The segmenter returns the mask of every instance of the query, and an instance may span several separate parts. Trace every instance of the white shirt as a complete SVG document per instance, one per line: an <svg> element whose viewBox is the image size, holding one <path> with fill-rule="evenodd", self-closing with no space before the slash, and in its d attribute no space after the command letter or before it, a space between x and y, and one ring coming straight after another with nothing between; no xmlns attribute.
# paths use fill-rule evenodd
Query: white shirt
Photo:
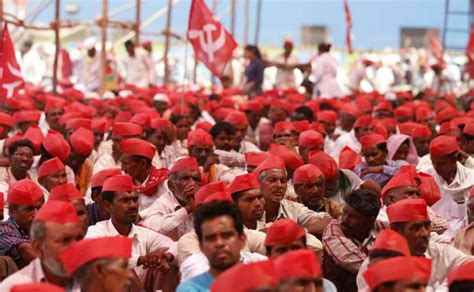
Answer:
<svg viewBox="0 0 474 292"><path fill-rule="evenodd" d="M122 68L121 73L125 78L125 82L128 84L133 84L139 87L144 88L148 88L149 84L155 83L155 79L154 68L153 64L150 64L150 59L147 54L143 49L139 48L135 48L135 53L134 57L133 57L126 53L122 61Z"/></svg>
<svg viewBox="0 0 474 292"><path fill-rule="evenodd" d="M44 61L40 57L35 48L32 48L26 53L20 61L20 65L22 73L23 79L25 82L29 82L35 85L39 85L41 83L46 72L46 65Z"/></svg>
<svg viewBox="0 0 474 292"><path fill-rule="evenodd" d="M350 69L348 75L348 80L349 84L348 84L351 90L360 90L360 85L361 81L365 79L368 80L368 77L366 71L366 67L362 60L358 60Z"/></svg>
<svg viewBox="0 0 474 292"><path fill-rule="evenodd" d="M338 65L336 59L329 53L322 53L312 64L312 71L309 80L314 83L316 88L319 92L319 96L330 97L339 97L343 95L342 91L337 81L337 73Z"/></svg>
<svg viewBox="0 0 474 292"><path fill-rule="evenodd" d="M201 252L197 252L189 257L182 263L180 267L181 277L181 283L191 278L209 271L209 262L205 255ZM252 253L241 251L240 253L241 257L240 262L246 264L261 261L267 260L267 257L257 253Z"/></svg>
<svg viewBox="0 0 474 292"><path fill-rule="evenodd" d="M120 161L115 161L111 154L102 154L104 155L100 156L94 164L93 169L93 174L95 174L101 171L101 170L115 168L121 168L121 164Z"/></svg>
<svg viewBox="0 0 474 292"><path fill-rule="evenodd" d="M239 149L239 153L244 154L248 152L261 152L261 150L254 144L248 141L243 140Z"/></svg>
<svg viewBox="0 0 474 292"><path fill-rule="evenodd" d="M9 291L13 286L23 284L37 283L46 282L46 278L42 268L40 258L35 258L37 259L32 260L28 265L8 277L0 283L0 291ZM74 282L72 289L67 291L80 291L80 287Z"/></svg>
<svg viewBox="0 0 474 292"><path fill-rule="evenodd" d="M324 212L316 212L297 202L291 201L284 198L280 203L280 204L277 216L275 220L281 219L282 218L291 219L295 221L304 227L311 219L322 219L331 216ZM265 211L262 219L259 221L266 222L266 216Z"/></svg>
<svg viewBox="0 0 474 292"><path fill-rule="evenodd" d="M142 218L146 217L152 204L159 198L168 191L167 184L165 180L161 185L159 185L156 191L153 195L149 196L146 195L142 193L138 192L139 196L139 209L140 217L143 217ZM141 185L145 186L149 178L149 175ZM140 184L138 183L137 187ZM137 183L136 180L135 183Z"/></svg>
<svg viewBox="0 0 474 292"><path fill-rule="evenodd" d="M330 153L330 154L334 159L338 159L340 154L340 153L345 146L347 146L357 153L361 153L361 145L360 143L355 136L355 133L353 129L352 131L347 134L342 135L336 140L334 148Z"/></svg>
<svg viewBox="0 0 474 292"><path fill-rule="evenodd" d="M277 71L275 82L275 86L279 88L292 88L296 87L294 69L286 69L278 68ZM277 56L274 61L275 62L279 64L292 65L296 65L299 63L299 59L295 56L290 55L287 59L283 54L278 56Z"/></svg>
<svg viewBox="0 0 474 292"><path fill-rule="evenodd" d="M429 153L423 156L418 158L417 169L417 170L421 171L425 171L428 169L432 168L432 164L430 155Z"/></svg>

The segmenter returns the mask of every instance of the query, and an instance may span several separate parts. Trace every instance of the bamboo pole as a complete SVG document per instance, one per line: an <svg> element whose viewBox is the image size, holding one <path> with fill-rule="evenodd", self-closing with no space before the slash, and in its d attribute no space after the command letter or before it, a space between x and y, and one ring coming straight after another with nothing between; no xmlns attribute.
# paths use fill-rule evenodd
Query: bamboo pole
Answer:
<svg viewBox="0 0 474 292"><path fill-rule="evenodd" d="M164 62L164 85L168 85L170 76L169 67L169 63L168 58L170 43L170 29L171 23L172 11L173 5L172 0L168 0L168 7L166 23L166 31L165 29L166 36L165 41Z"/></svg>
<svg viewBox="0 0 474 292"><path fill-rule="evenodd" d="M257 23L256 24L255 41L255 45L258 46L260 33L261 14L262 6L262 0L257 0L257 14L256 18Z"/></svg>
<svg viewBox="0 0 474 292"><path fill-rule="evenodd" d="M248 44L249 22L249 15L250 9L249 0L245 0L244 5L244 44Z"/></svg>
<svg viewBox="0 0 474 292"><path fill-rule="evenodd" d="M231 0L231 26L230 31L231 29L231 33L234 37L235 33L236 11L236 0Z"/></svg>
<svg viewBox="0 0 474 292"><path fill-rule="evenodd" d="M55 11L55 20L54 24L55 40L55 52L53 70L53 94L57 93L57 76L59 56L60 44L60 37L59 33L60 27L59 29L60 19L60 0L56 0Z"/></svg>
<svg viewBox="0 0 474 292"><path fill-rule="evenodd" d="M101 96L105 91L106 86L106 57L107 59L106 52L107 31L108 13L108 0L102 0L102 14L101 27L100 25L101 31L101 41L100 64L100 92Z"/></svg>
<svg viewBox="0 0 474 292"><path fill-rule="evenodd" d="M135 25L135 42L136 46L139 46L140 42L140 36L141 18L141 0L136 0L136 6Z"/></svg>

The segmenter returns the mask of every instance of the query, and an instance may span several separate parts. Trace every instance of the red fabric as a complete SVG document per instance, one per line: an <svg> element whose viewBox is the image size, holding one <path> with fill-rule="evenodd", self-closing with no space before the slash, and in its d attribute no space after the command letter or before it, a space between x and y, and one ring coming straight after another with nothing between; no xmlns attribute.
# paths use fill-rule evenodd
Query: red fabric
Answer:
<svg viewBox="0 0 474 292"><path fill-rule="evenodd" d="M436 35L434 33L430 33L428 37L428 39L430 46L431 51L434 56L437 60L439 64L445 63L444 62L443 56L444 50Z"/></svg>
<svg viewBox="0 0 474 292"><path fill-rule="evenodd" d="M60 133L53 130L48 130L48 134L47 135L43 141L42 144L46 151L53 156L57 157L62 160L61 161L65 162L69 156L70 152L70 147L68 143Z"/></svg>
<svg viewBox="0 0 474 292"><path fill-rule="evenodd" d="M187 137L188 143L188 147L192 147L197 145L202 146L211 146L215 145L213 143L212 136L203 130L199 129L192 131L189 132Z"/></svg>
<svg viewBox="0 0 474 292"><path fill-rule="evenodd" d="M245 158L246 164L252 166L257 166L261 163L266 159L267 159L270 154L267 152L247 152L244 154Z"/></svg>
<svg viewBox="0 0 474 292"><path fill-rule="evenodd" d="M352 23L352 19L350 9L347 0L344 0L344 9L346 25L346 47L349 54L352 54L352 39L351 35Z"/></svg>
<svg viewBox="0 0 474 292"><path fill-rule="evenodd" d="M213 182L205 185L200 188L195 194L194 196L195 200L195 205L197 206L203 203L207 196L208 196L214 193L221 192L228 192L229 190L225 182L221 181L216 181L218 182Z"/></svg>
<svg viewBox="0 0 474 292"><path fill-rule="evenodd" d="M466 124L466 125L463 130L463 134L467 134L471 136L474 136L474 122L473 122Z"/></svg>
<svg viewBox="0 0 474 292"><path fill-rule="evenodd" d="M445 156L459 151L459 146L458 146L456 137L452 136L450 136L442 135L437 137L430 142L430 144L429 151L432 156L439 157Z"/></svg>
<svg viewBox="0 0 474 292"><path fill-rule="evenodd" d="M410 256L410 251L407 240L399 233L390 229L383 229L377 236L373 246L372 247L371 252L375 250L384 250L397 252L405 256Z"/></svg>
<svg viewBox="0 0 474 292"><path fill-rule="evenodd" d="M301 147L307 148L312 147L320 147L324 146L324 137L319 133L314 130L308 130L303 132L299 135L298 144Z"/></svg>
<svg viewBox="0 0 474 292"><path fill-rule="evenodd" d="M148 179L145 185L137 187L136 190L141 193L142 193L147 196L151 196L155 195L159 186L163 184L166 180L169 174L169 170L165 168L162 168L158 169L152 166L149 175Z"/></svg>
<svg viewBox="0 0 474 292"><path fill-rule="evenodd" d="M102 192L109 191L114 191L130 192L134 191L135 187L131 176L127 175L119 174L121 175L117 175L110 177L103 182Z"/></svg>
<svg viewBox="0 0 474 292"><path fill-rule="evenodd" d="M346 104L341 108L341 112L352 116L357 118L361 116L362 114L362 112L356 105L348 103L349 104Z"/></svg>
<svg viewBox="0 0 474 292"><path fill-rule="evenodd" d="M471 30L469 40L467 44L467 45L465 53L466 56L470 62L474 60L474 27L472 24L471 26Z"/></svg>
<svg viewBox="0 0 474 292"><path fill-rule="evenodd" d="M36 221L52 222L61 224L74 223L80 223L80 220L73 205L71 203L53 199L54 200L48 200L39 210L36 215L34 219Z"/></svg>
<svg viewBox="0 0 474 292"><path fill-rule="evenodd" d="M279 121L281 122L277 122L274 127L273 134L275 134L283 132L288 130L297 132L296 131L296 130L291 122L285 121Z"/></svg>
<svg viewBox="0 0 474 292"><path fill-rule="evenodd" d="M44 139L44 135L39 126L30 126L23 136L23 138L28 140L31 141L34 147L35 152L38 153L40 152L41 145Z"/></svg>
<svg viewBox="0 0 474 292"><path fill-rule="evenodd" d="M226 117L225 121L233 125L248 125L248 121L246 116L245 113L238 111L233 111Z"/></svg>
<svg viewBox="0 0 474 292"><path fill-rule="evenodd" d="M14 121L13 117L11 115L1 112L0 113L0 125L11 127L13 127Z"/></svg>
<svg viewBox="0 0 474 292"><path fill-rule="evenodd" d="M324 152L322 151L313 151L309 153L309 157L308 162L318 167L324 174L326 179L330 180L334 178L335 178L338 173L338 167L336 161L330 156Z"/></svg>
<svg viewBox="0 0 474 292"><path fill-rule="evenodd" d="M136 136L137 136L141 135L143 131L142 127L136 124L128 122L115 122L112 127L113 128L113 132L112 136L115 137Z"/></svg>
<svg viewBox="0 0 474 292"><path fill-rule="evenodd" d="M379 144L386 143L386 139L382 136L378 134L367 134L369 135L365 135L360 138L360 142L362 150L365 150L375 146Z"/></svg>
<svg viewBox="0 0 474 292"><path fill-rule="evenodd" d="M417 108L415 111L415 115L416 119L417 122L421 122L421 121L426 119L430 117L434 117L434 115L430 108L422 107L421 108Z"/></svg>
<svg viewBox="0 0 474 292"><path fill-rule="evenodd" d="M407 222L424 221L429 220L427 209L427 205L424 199L405 199L391 205L387 207L387 213L389 220L390 224L398 222Z"/></svg>
<svg viewBox="0 0 474 292"><path fill-rule="evenodd" d="M372 117L368 116L362 116L358 118L354 124L353 128L356 129L361 127L365 127L369 126L373 124L373 120Z"/></svg>
<svg viewBox="0 0 474 292"><path fill-rule="evenodd" d="M94 135L92 131L88 129L81 127L75 131L75 132L71 134L70 139L70 143L72 148L76 153L84 156L88 156L92 153L94 145Z"/></svg>
<svg viewBox="0 0 474 292"><path fill-rule="evenodd" d="M474 260L469 262L461 265L451 270L448 274L447 278L448 286L450 286L454 283L460 281L458 282L465 281L474 281Z"/></svg>
<svg viewBox="0 0 474 292"><path fill-rule="evenodd" d="M176 161L172 168L170 169L169 174L185 170L190 171L199 171L199 166L196 159L193 157L186 157Z"/></svg>
<svg viewBox="0 0 474 292"><path fill-rule="evenodd" d="M93 239L85 239L77 242L71 245L60 254L61 261L69 274L73 274L77 269L87 263L97 259L110 258L117 258L130 259L132 252L132 238L130 238L119 236L114 237L104 237Z"/></svg>
<svg viewBox="0 0 474 292"><path fill-rule="evenodd" d="M156 148L150 143L144 140L137 138L131 138L127 139L121 140L120 147L121 152L127 154L137 156L142 156L150 160L152 160L154 157L156 153Z"/></svg>
<svg viewBox="0 0 474 292"><path fill-rule="evenodd" d="M427 281L430 279L431 271L431 260L423 257L405 256L401 257L396 257L383 260L370 265L367 270L363 275L366 282L370 289L372 290L384 283L401 281L404 280L422 280Z"/></svg>
<svg viewBox="0 0 474 292"><path fill-rule="evenodd" d="M447 107L437 112L436 117L436 122L439 124L443 124L441 123L449 121L451 120L457 116L457 110L452 107Z"/></svg>
<svg viewBox="0 0 474 292"><path fill-rule="evenodd" d="M425 125L421 125L420 123L420 125L413 129L411 133L412 138L430 138L432 135L431 130Z"/></svg>
<svg viewBox="0 0 474 292"><path fill-rule="evenodd" d="M109 121L105 118L102 118L98 119L93 119L91 122L92 129L100 133L106 133L108 130L110 126Z"/></svg>
<svg viewBox="0 0 474 292"><path fill-rule="evenodd" d="M270 154L269 155L262 163L261 163L256 167L252 173L258 178L261 172L265 170L274 169L286 170L285 162L283 159L277 156Z"/></svg>
<svg viewBox="0 0 474 292"><path fill-rule="evenodd" d="M298 121L292 122L292 125L295 130L297 133L301 133L308 130L310 126L310 124L308 120L301 120L303 121Z"/></svg>
<svg viewBox="0 0 474 292"><path fill-rule="evenodd" d="M339 157L339 168L344 169L348 169L353 171L358 164L362 161L362 159L361 155L356 152L349 147L347 146L341 150Z"/></svg>
<svg viewBox="0 0 474 292"><path fill-rule="evenodd" d="M256 189L260 188L260 185L257 179L254 174L250 173L249 173L241 175L237 176L236 176L232 183L229 185L229 189L230 193L235 193L244 191L252 189Z"/></svg>
<svg viewBox="0 0 474 292"><path fill-rule="evenodd" d="M311 164L308 164L301 166L295 170L293 177L293 183L296 184L309 184L314 182L323 174L321 170L317 167Z"/></svg>
<svg viewBox="0 0 474 292"><path fill-rule="evenodd" d="M28 179L24 179L11 184L9 186L7 197L7 203L22 206L27 206L34 205L43 197L43 193L37 184Z"/></svg>
<svg viewBox="0 0 474 292"><path fill-rule="evenodd" d="M91 177L91 188L98 187L102 187L105 180L116 175L118 175L122 174L122 173L121 169L117 168L113 168L115 169L105 169L98 172Z"/></svg>
<svg viewBox="0 0 474 292"><path fill-rule="evenodd" d="M278 156L284 160L286 168L294 171L295 170L302 165L303 165L303 162L299 154L285 146L277 144L271 144L269 148L269 153Z"/></svg>
<svg viewBox="0 0 474 292"><path fill-rule="evenodd" d="M154 118L156 119L152 119L150 123L151 128L155 129L156 130L163 130L163 128L167 126L171 126L172 124L169 120L162 118Z"/></svg>
<svg viewBox="0 0 474 292"><path fill-rule="evenodd" d="M204 130L205 132L209 133L213 125L206 121L202 121L197 123L196 122L195 128L198 129Z"/></svg>
<svg viewBox="0 0 474 292"><path fill-rule="evenodd" d="M65 165L63 163L57 156L53 158L43 162L39 167L38 172L38 177L41 178L65 169Z"/></svg>
<svg viewBox="0 0 474 292"><path fill-rule="evenodd" d="M32 283L30 284L21 284L13 286L10 290L10 292L29 292L33 291L38 292L63 292L66 290L63 288L52 284L46 283Z"/></svg>
<svg viewBox="0 0 474 292"><path fill-rule="evenodd" d="M430 206L431 206L441 199L441 195L439 186L431 175L421 172L417 174L420 180L420 183L418 187L420 190L420 198L424 199L429 207Z"/></svg>
<svg viewBox="0 0 474 292"><path fill-rule="evenodd" d="M225 201L233 203L233 200L230 192L226 191L222 191L224 192L215 192L205 197L202 203L199 203L202 204L207 203L215 201ZM199 204L196 204L196 206L199 205Z"/></svg>
<svg viewBox="0 0 474 292"><path fill-rule="evenodd" d="M317 121L319 122L336 123L338 117L336 112L331 110L324 110L317 113Z"/></svg>
<svg viewBox="0 0 474 292"><path fill-rule="evenodd" d="M67 202L69 202L73 200L83 199L83 194L76 188L74 184L70 183L66 183L66 184L59 185L52 188L50 194L48 198L48 200L57 200Z"/></svg>
<svg viewBox="0 0 474 292"><path fill-rule="evenodd" d="M418 185L415 180L415 179L411 173L407 172L399 172L394 176L390 179L390 180L384 187L381 192L381 196L383 200L386 194L389 190L394 189L398 187L409 186L418 187Z"/></svg>
<svg viewBox="0 0 474 292"><path fill-rule="evenodd" d="M396 118L407 118L411 120L413 118L414 114L413 109L409 107L405 106L399 106L394 110L394 114Z"/></svg>
<svg viewBox="0 0 474 292"><path fill-rule="evenodd" d="M276 221L268 228L266 237L264 243L265 246L268 247L280 245L288 245L293 242L305 236L305 232L304 228L294 221L290 219L281 219Z"/></svg>
<svg viewBox="0 0 474 292"><path fill-rule="evenodd" d="M150 127L150 123L151 119L149 115L144 113L136 113L129 122L139 125L143 127Z"/></svg>
<svg viewBox="0 0 474 292"><path fill-rule="evenodd" d="M35 110L30 110L32 111L21 111L15 112L13 116L15 124L16 124L23 122L38 122L40 118L41 114L41 113Z"/></svg>
<svg viewBox="0 0 474 292"><path fill-rule="evenodd" d="M0 97L12 98L24 84L20 67L16 59L15 50L14 45L10 37L8 28L8 24L9 23L5 22L1 38L0 45L0 72L3 72L0 75Z"/></svg>
<svg viewBox="0 0 474 292"><path fill-rule="evenodd" d="M191 6L187 35L188 39L193 47L196 58L202 62L216 76L221 77L227 64L230 60L233 52L237 45L231 34L226 31L225 29L208 8L203 0L193 0Z"/></svg>
<svg viewBox="0 0 474 292"><path fill-rule="evenodd" d="M276 274L280 281L289 279L304 278L318 278L322 276L322 270L319 263L319 260L314 251L307 249L301 249L287 252L275 259L274 263Z"/></svg>

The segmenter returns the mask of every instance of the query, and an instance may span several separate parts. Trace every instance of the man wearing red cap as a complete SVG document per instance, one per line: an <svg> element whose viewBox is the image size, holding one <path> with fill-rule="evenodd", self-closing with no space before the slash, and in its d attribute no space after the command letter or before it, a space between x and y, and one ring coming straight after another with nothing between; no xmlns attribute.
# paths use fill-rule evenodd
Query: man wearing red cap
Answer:
<svg viewBox="0 0 474 292"><path fill-rule="evenodd" d="M209 132L212 136L215 147L214 153L218 155L220 163L221 163L232 169L237 173L243 173L245 165L245 159L243 154L238 152L233 149L234 145L235 132L235 128L231 124L227 122L218 122L214 125L213 125Z"/></svg>
<svg viewBox="0 0 474 292"><path fill-rule="evenodd" d="M357 291L356 276L364 260L368 255L368 251L373 244L378 233L386 227L383 223L376 221L376 218L381 206L379 197L373 192L368 190L356 190L351 192L344 197L345 204L342 215L340 219L335 219L329 224L324 232L322 240L325 253L323 260L323 268L325 277L334 283L339 291Z"/></svg>
<svg viewBox="0 0 474 292"><path fill-rule="evenodd" d="M472 272L474 268L474 262L470 262L465 264L461 265L452 271L448 275L448 283L450 292L454 292L473 291L474 289L474 278Z"/></svg>
<svg viewBox="0 0 474 292"><path fill-rule="evenodd" d="M139 217L138 211L139 209L139 195L133 191L135 188L132 177L125 175L117 175L109 178L104 182L101 195L105 203L106 210L110 213L110 220L99 222L89 228L85 238L97 238L111 236L125 236L133 239L133 255L128 262L132 268L137 268L136 271L140 279L145 276L141 266L147 267L147 265L155 261L162 261L173 262L176 252L176 244L169 238L152 230L135 224Z"/></svg>
<svg viewBox="0 0 474 292"><path fill-rule="evenodd" d="M196 192L201 186L201 176L196 159L191 157L187 157L178 160L170 170L168 177L168 191L158 198L150 207L147 216L143 217L142 224L147 227L167 236L177 241L183 235L192 230L192 219L195 207L195 201L194 197Z"/></svg>
<svg viewBox="0 0 474 292"><path fill-rule="evenodd" d="M69 202L53 201L48 201L37 213L31 227L31 236L33 249L37 257L27 266L12 275L3 281L0 285L0 291L9 291L10 287L19 284L47 282L66 288L73 290L78 288L69 275L59 258L59 254L70 245L83 238L83 232L80 225L80 221L73 206Z"/></svg>
<svg viewBox="0 0 474 292"><path fill-rule="evenodd" d="M121 67L120 74L124 79L125 83L134 85L141 88L147 88L156 83L156 77L155 68L153 63L149 57L148 53L143 49L139 47L135 47L135 45L132 40L127 40L124 44L125 48L127 52L120 63Z"/></svg>
<svg viewBox="0 0 474 292"><path fill-rule="evenodd" d="M334 149L331 150L330 155L335 158L339 157L339 155L343 148L347 146L356 152L360 153L362 149L360 139L362 136L367 135L373 133L374 129L373 121L371 117L367 116L361 116L355 122L352 130L348 133L342 135L337 139L335 144Z"/></svg>
<svg viewBox="0 0 474 292"><path fill-rule="evenodd" d="M173 148L172 145L175 134L175 130L173 125L170 121L163 118L159 118L155 119L152 119L150 123L151 129L149 133L147 133L147 140L156 147L156 154L152 162L155 167L160 168L169 168L174 161L178 157Z"/></svg>
<svg viewBox="0 0 474 292"><path fill-rule="evenodd" d="M49 193L53 187L63 184L67 183L67 178L64 164L63 164L59 158L55 157L44 162L39 166L38 175L38 182L42 191L43 191L46 200L48 199Z"/></svg>
<svg viewBox="0 0 474 292"><path fill-rule="evenodd" d="M69 142L71 146L71 152L66 162L67 165L73 170L75 177L75 184L78 188L81 193L85 194L90 184L90 179L92 175L93 168L93 164L88 158L91 154L93 150L94 142L94 135L92 131L88 129L80 127L69 136Z"/></svg>
<svg viewBox="0 0 474 292"><path fill-rule="evenodd" d="M247 152L259 152L260 150L256 145L249 141L246 141L250 138L247 137L249 128L249 123L247 117L244 112L238 111L233 111L226 117L225 121L229 123L234 127L235 131L234 143L233 149L239 153L244 154Z"/></svg>
<svg viewBox="0 0 474 292"><path fill-rule="evenodd" d="M429 144L432 139L432 133L430 129L426 126L421 124L411 131L411 135L418 154L418 162L417 167L420 169L425 169L431 166L431 161L429 153Z"/></svg>
<svg viewBox="0 0 474 292"><path fill-rule="evenodd" d="M466 168L458 161L459 157L459 147L457 143L456 137L450 136L439 136L430 142L430 155L433 166L425 171L432 176L440 188L441 194L441 199L432 206L433 210L439 215L447 220L449 224L448 235L455 236L462 228L466 226L466 211L465 202L474 183L474 170Z"/></svg>
<svg viewBox="0 0 474 292"><path fill-rule="evenodd" d="M451 245L447 244L441 244L430 240L431 223L428 215L426 202L422 199L405 199L391 205L387 208L387 212L390 224L390 228L398 232L405 237L410 248L411 255L416 256L424 256L432 259L433 263L432 267L431 278L428 285L433 289L442 289L447 286L445 282L448 272L455 267L463 263L473 260L474 258L463 253Z"/></svg>
<svg viewBox="0 0 474 292"><path fill-rule="evenodd" d="M306 164L296 169L293 177L294 189L299 198L299 201L311 210L318 212L326 212L333 218L339 218L342 213L342 206L335 202L325 197L325 179L324 175L319 168L311 164Z"/></svg>
<svg viewBox="0 0 474 292"><path fill-rule="evenodd" d="M33 145L30 141L26 140L20 140L14 142L9 145L8 156L9 154L9 167L0 167L0 185L6 189L8 189L8 185L22 179L29 179L33 181L38 180L31 170L34 160L34 149Z"/></svg>
<svg viewBox="0 0 474 292"><path fill-rule="evenodd" d="M367 56L359 59L354 62L351 67L348 73L348 85L349 89L355 93L357 93L363 90L360 83L364 80L368 82L373 89L376 88L374 83L372 79L368 77L367 72L367 68L375 64L375 56Z"/></svg>
<svg viewBox="0 0 474 292"><path fill-rule="evenodd" d="M307 163L309 154L312 151L318 150L323 151L325 146L324 137L320 134L314 130L308 130L301 133L300 134L298 138L299 154L300 154L303 161L303 162Z"/></svg>
<svg viewBox="0 0 474 292"><path fill-rule="evenodd" d="M103 185L106 180L111 177L122 174L121 169L115 168L117 169L106 169L99 172L95 174L91 177L91 198L93 203L87 205L87 209L89 226L94 225L98 222L110 219L110 213L106 210L104 201L101 196L102 190Z"/></svg>
<svg viewBox="0 0 474 292"><path fill-rule="evenodd" d="M10 184L7 196L7 200L9 212L9 219L0 225L0 255L11 257L20 268L27 264L36 257L30 243L30 231L32 222L37 211L44 204L44 197L42 192L38 186L33 182L26 179Z"/></svg>
<svg viewBox="0 0 474 292"><path fill-rule="evenodd" d="M295 76L294 69L295 71L295 66L299 64L299 58L291 54L293 50L293 41L288 39L284 41L283 46L284 51L273 60L272 65L277 67L276 79L274 83L275 87L284 89L296 87Z"/></svg>
<svg viewBox="0 0 474 292"><path fill-rule="evenodd" d="M71 183L55 186L51 191L49 198L49 200L56 200L60 201L69 202L75 207L76 213L80 220L84 235L87 233L88 225L89 227L88 216L87 211L83 194Z"/></svg>
<svg viewBox="0 0 474 292"><path fill-rule="evenodd" d="M60 133L53 130L48 130L48 133L42 142L41 149L41 155L37 165L38 168L47 160L51 159L55 157L59 158L63 164L65 164L70 154L71 149L69 144L65 138ZM73 170L69 166L65 165L65 170L68 182L72 182L73 183L75 179Z"/></svg>

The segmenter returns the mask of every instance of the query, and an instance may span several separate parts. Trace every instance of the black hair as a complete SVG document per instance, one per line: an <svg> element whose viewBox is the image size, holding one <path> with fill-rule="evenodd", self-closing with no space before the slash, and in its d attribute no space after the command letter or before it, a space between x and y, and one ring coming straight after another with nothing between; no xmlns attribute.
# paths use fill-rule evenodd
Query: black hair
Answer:
<svg viewBox="0 0 474 292"><path fill-rule="evenodd" d="M144 156L138 155L131 155L132 159L135 163L139 163L141 159L142 160L146 160L148 165L151 165L152 164L152 160Z"/></svg>
<svg viewBox="0 0 474 292"><path fill-rule="evenodd" d="M33 144L31 141L24 139L23 140L19 140L14 142L9 145L8 152L11 157L20 147L27 147L31 149L33 153L35 152Z"/></svg>
<svg viewBox="0 0 474 292"><path fill-rule="evenodd" d="M251 45L249 44L244 47L244 50L248 50L253 52L258 59L262 59L262 58L259 48L255 45Z"/></svg>
<svg viewBox="0 0 474 292"><path fill-rule="evenodd" d="M466 281L456 281L449 286L449 292L463 292L474 291L474 281L464 280Z"/></svg>
<svg viewBox="0 0 474 292"><path fill-rule="evenodd" d="M309 107L305 106L299 106L295 111L295 113L298 113L304 115L306 119L310 122L312 122L314 120L314 116L313 112Z"/></svg>
<svg viewBox="0 0 474 292"><path fill-rule="evenodd" d="M39 159L37 167L41 166L43 162L47 161L48 160L53 158L54 156L47 151L43 145L41 145L40 150L40 159Z"/></svg>
<svg viewBox="0 0 474 292"><path fill-rule="evenodd" d="M213 93L209 95L209 99L210 101L215 100L217 100L222 99L220 98L222 97L217 94ZM227 77L225 76L224 76L220 79L223 80Z"/></svg>
<svg viewBox="0 0 474 292"><path fill-rule="evenodd" d="M214 140L215 139L216 139L218 135L222 132L224 132L229 135L233 136L235 133L235 129L233 125L227 122L218 122L210 129L210 133Z"/></svg>
<svg viewBox="0 0 474 292"><path fill-rule="evenodd" d="M470 135L466 133L462 133L461 139L465 141L471 142L470 141L474 140L474 136Z"/></svg>
<svg viewBox="0 0 474 292"><path fill-rule="evenodd" d="M385 142L381 143L376 145L378 149L382 151L386 151L387 149L387 143Z"/></svg>
<svg viewBox="0 0 474 292"><path fill-rule="evenodd" d="M379 249L374 249L369 252L370 259L385 258L391 258L401 256L403 256L404 255L399 252L391 250Z"/></svg>
<svg viewBox="0 0 474 292"><path fill-rule="evenodd" d="M272 250L272 248L275 246L265 246L267 256L269 254L271 254ZM307 246L307 241L306 236L305 236L301 237L301 238L303 242L304 246Z"/></svg>
<svg viewBox="0 0 474 292"><path fill-rule="evenodd" d="M327 43L320 43L318 46L318 50L320 53L325 52L329 52L331 47L331 44Z"/></svg>
<svg viewBox="0 0 474 292"><path fill-rule="evenodd" d="M180 120L181 122L181 120L186 118L186 116L179 114L172 114L170 118L171 124L172 122L175 126Z"/></svg>
<svg viewBox="0 0 474 292"><path fill-rule="evenodd" d="M125 41L124 45L125 47L132 46L134 45L133 41L129 39L130 40Z"/></svg>
<svg viewBox="0 0 474 292"><path fill-rule="evenodd" d="M246 190L237 192L231 194L232 200L233 200L236 205L238 201L241 197L242 197L245 191L248 191Z"/></svg>
<svg viewBox="0 0 474 292"><path fill-rule="evenodd" d="M370 217L376 217L379 212L381 207L381 203L379 198L376 193L370 190L359 189L351 192L345 195L344 199L347 205L348 205L357 211L365 216Z"/></svg>
<svg viewBox="0 0 474 292"><path fill-rule="evenodd" d="M105 191L101 193L101 196L103 200L107 201L112 204L114 199L115 193L114 191Z"/></svg>
<svg viewBox="0 0 474 292"><path fill-rule="evenodd" d="M228 216L232 218L234 226L239 236L244 234L242 214L238 210L232 203L225 201L213 201L201 205L195 210L194 219L194 228L200 242L202 242L202 224L206 221L211 220L218 217L224 216Z"/></svg>

